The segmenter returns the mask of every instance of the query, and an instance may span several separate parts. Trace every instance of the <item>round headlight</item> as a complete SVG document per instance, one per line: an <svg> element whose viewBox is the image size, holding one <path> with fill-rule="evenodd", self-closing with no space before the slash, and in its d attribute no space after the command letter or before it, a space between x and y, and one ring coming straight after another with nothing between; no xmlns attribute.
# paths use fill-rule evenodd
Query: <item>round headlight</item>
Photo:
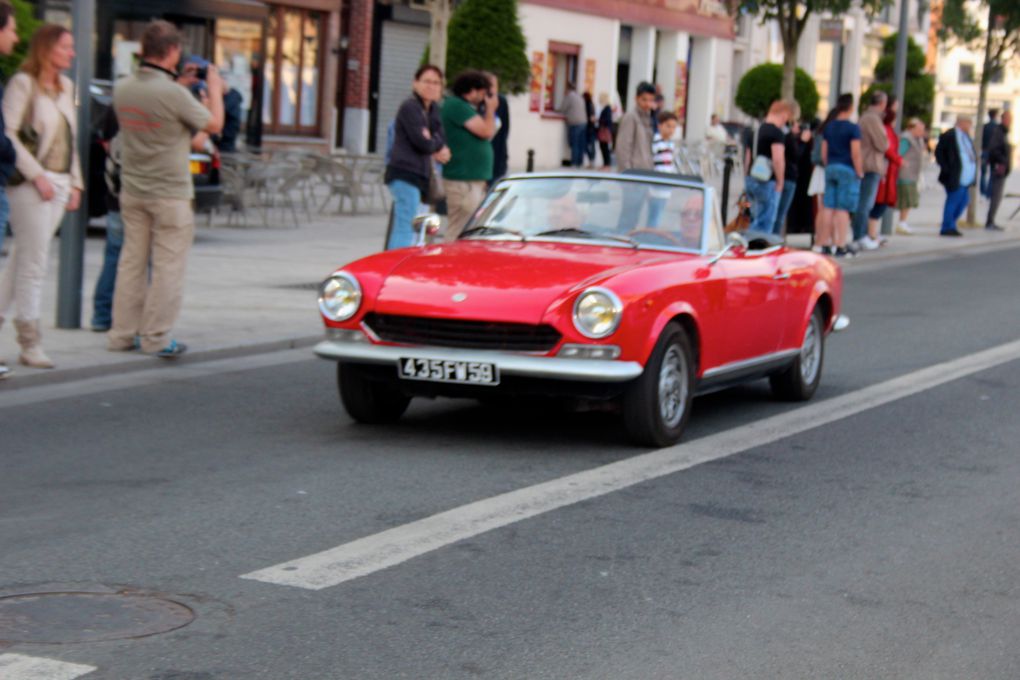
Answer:
<svg viewBox="0 0 1020 680"><path fill-rule="evenodd" d="M617 329L622 315L623 305L619 298L612 292L603 288L592 288L582 293L575 302L573 314L574 325L581 334L589 338L597 339L609 336Z"/></svg>
<svg viewBox="0 0 1020 680"><path fill-rule="evenodd" d="M359 309L362 297L361 288L355 277L344 272L339 272L326 279L319 287L318 306L324 316L333 321L343 321L352 317Z"/></svg>

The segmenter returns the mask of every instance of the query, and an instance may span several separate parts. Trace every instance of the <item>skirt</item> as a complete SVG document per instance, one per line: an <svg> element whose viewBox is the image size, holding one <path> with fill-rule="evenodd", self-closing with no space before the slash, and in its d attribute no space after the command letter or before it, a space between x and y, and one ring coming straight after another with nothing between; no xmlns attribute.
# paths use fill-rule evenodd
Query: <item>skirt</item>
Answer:
<svg viewBox="0 0 1020 680"><path fill-rule="evenodd" d="M825 190L825 172L823 166L818 165L813 168L806 193L810 196L823 195Z"/></svg>

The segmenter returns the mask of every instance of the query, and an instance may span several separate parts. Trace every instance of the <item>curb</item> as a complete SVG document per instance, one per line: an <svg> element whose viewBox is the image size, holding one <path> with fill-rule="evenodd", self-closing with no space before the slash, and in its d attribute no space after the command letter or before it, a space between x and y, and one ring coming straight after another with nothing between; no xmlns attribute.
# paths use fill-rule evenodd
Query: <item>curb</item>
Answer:
<svg viewBox="0 0 1020 680"><path fill-rule="evenodd" d="M1020 234L991 242L975 243L959 243L959 245L930 248L923 250L895 253L881 253L867 254L853 258L843 266L845 274L849 274L855 271L866 271L883 264L904 261L916 260L920 262L947 258L958 256L978 255L1003 249L1020 247Z"/></svg>
<svg viewBox="0 0 1020 680"><path fill-rule="evenodd" d="M136 358L117 363L60 370L26 376L18 376L15 367L11 367L11 377L0 382L0 391L14 392L19 389L71 382L91 378L109 376L162 368L171 369L175 366L195 364L295 349L311 347L321 339L321 335L315 335L226 347L189 353L172 360L160 359L139 354Z"/></svg>

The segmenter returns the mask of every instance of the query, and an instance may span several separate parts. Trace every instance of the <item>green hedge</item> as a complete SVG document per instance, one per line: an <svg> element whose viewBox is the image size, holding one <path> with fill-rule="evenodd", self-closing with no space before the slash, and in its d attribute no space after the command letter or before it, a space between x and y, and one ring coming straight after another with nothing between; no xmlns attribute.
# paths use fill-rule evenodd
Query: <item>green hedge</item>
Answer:
<svg viewBox="0 0 1020 680"><path fill-rule="evenodd" d="M749 116L760 119L766 114L771 103L780 98L783 73L782 64L766 63L755 67L747 71L739 82L735 100L736 105ZM814 118L818 110L819 96L814 80L803 70L797 67L795 76L794 96L801 108L801 119L808 120Z"/></svg>
<svg viewBox="0 0 1020 680"><path fill-rule="evenodd" d="M458 5L451 18L448 33L446 73L449 81L465 70L474 69L491 71L500 78L500 90L504 93L520 94L527 91L530 79L530 65L527 55L525 38L518 19L517 0L466 0Z"/></svg>
<svg viewBox="0 0 1020 680"><path fill-rule="evenodd" d="M17 33L20 39L13 53L8 56L0 56L0 71L5 82L15 73L26 55L30 38L41 24L35 17L33 5L26 0L10 0L15 11L14 15L17 27Z"/></svg>

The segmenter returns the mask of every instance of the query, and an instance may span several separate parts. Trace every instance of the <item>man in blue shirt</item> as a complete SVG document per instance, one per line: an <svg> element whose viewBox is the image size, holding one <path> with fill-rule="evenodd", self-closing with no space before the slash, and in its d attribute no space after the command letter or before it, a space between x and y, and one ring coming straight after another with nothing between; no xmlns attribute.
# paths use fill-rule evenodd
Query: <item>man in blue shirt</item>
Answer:
<svg viewBox="0 0 1020 680"><path fill-rule="evenodd" d="M957 118L956 126L946 131L940 136L935 152L936 161L940 167L939 182L945 187L947 194L940 233L941 236L959 237L963 234L956 229L956 224L969 202L969 187L975 183L978 167L974 146L970 137L972 120L969 116L962 115Z"/></svg>

